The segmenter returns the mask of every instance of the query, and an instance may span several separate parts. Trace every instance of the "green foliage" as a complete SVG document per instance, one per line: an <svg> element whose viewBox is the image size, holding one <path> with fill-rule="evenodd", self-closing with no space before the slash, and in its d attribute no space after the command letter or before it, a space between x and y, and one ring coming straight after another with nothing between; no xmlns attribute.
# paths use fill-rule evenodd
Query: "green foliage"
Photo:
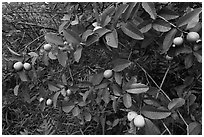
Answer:
<svg viewBox="0 0 204 137"><path fill-rule="evenodd" d="M165 3L155 2L127 2L110 3L104 2L96 3L84 2L74 3L12 3L2 3L2 44L3 56L2 60L3 78L3 134L84 134L144 134L148 135L201 134L201 127L202 113L201 109L202 101L202 38L202 4L194 2L189 3L169 2ZM145 127L137 128L132 121L127 121L127 114L132 110L145 117ZM23 70L15 71L12 66L16 62L28 63L32 64L31 70L27 71ZM190 31L195 31L201 38L196 41L188 41L186 37ZM173 45L174 37L182 37L184 41L181 45ZM103 74L105 70L111 70L114 74L106 79ZM47 42L51 45L51 49L45 51L44 46ZM53 100L51 105L46 104L47 99ZM29 125L32 120L33 124Z"/></svg>

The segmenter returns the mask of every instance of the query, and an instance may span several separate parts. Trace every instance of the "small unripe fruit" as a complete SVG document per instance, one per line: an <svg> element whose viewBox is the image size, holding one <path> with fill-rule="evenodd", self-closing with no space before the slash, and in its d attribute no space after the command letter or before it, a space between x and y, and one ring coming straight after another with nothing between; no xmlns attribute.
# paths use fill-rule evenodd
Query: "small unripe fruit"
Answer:
<svg viewBox="0 0 204 137"><path fill-rule="evenodd" d="M134 125L137 127L143 127L145 125L145 121L143 116L141 115L137 115L134 119Z"/></svg>
<svg viewBox="0 0 204 137"><path fill-rule="evenodd" d="M132 121L138 114L136 112L132 111L130 111L129 113L128 111L127 119L128 117L128 121Z"/></svg>
<svg viewBox="0 0 204 137"><path fill-rule="evenodd" d="M69 89L66 91L67 95L70 95L71 94L71 90Z"/></svg>
<svg viewBox="0 0 204 137"><path fill-rule="evenodd" d="M187 41L192 42L193 42L197 41L200 37L198 33L196 32L190 32L188 33L186 39L187 37Z"/></svg>
<svg viewBox="0 0 204 137"><path fill-rule="evenodd" d="M23 65L24 69L29 71L30 69L31 71L31 64L29 63L24 63Z"/></svg>
<svg viewBox="0 0 204 137"><path fill-rule="evenodd" d="M103 72L105 73L103 74L105 78L109 79L110 78L112 77L113 73L113 71L111 70L107 70Z"/></svg>
<svg viewBox="0 0 204 137"><path fill-rule="evenodd" d="M46 102L47 105L51 105L52 104L52 100L50 99L49 98Z"/></svg>
<svg viewBox="0 0 204 137"><path fill-rule="evenodd" d="M45 44L44 47L45 52L46 51L50 51L52 47L50 44Z"/></svg>
<svg viewBox="0 0 204 137"><path fill-rule="evenodd" d="M183 38L181 37L176 37L175 39L174 37L173 43L176 45L182 45L183 43Z"/></svg>
<svg viewBox="0 0 204 137"><path fill-rule="evenodd" d="M41 97L39 100L39 102L41 102L45 99Z"/></svg>
<svg viewBox="0 0 204 137"><path fill-rule="evenodd" d="M13 66L13 68L17 71L19 71L23 69L23 65L22 62L16 62Z"/></svg>

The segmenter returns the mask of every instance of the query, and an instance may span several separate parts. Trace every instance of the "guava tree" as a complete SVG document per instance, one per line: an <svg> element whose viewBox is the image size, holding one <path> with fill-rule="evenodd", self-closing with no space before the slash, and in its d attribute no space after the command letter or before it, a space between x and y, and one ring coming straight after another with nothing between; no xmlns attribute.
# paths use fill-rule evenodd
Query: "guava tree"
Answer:
<svg viewBox="0 0 204 137"><path fill-rule="evenodd" d="M5 95L5 104L4 109L9 103L18 102L22 103L28 107L34 105L44 120L43 126L35 132L30 132L29 129L24 128L22 134L59 134L56 129L55 124L50 124L50 120L56 122L52 117L57 113L74 116L83 127L88 124L95 123L98 134L135 134L156 135L163 134L167 135L178 134L192 135L193 134L201 134L201 114L202 60L202 7L201 3L145 2L119 2L115 3L97 2L94 3L3 3L2 17L3 21L3 74L3 95ZM6 98L9 95L11 99Z"/></svg>

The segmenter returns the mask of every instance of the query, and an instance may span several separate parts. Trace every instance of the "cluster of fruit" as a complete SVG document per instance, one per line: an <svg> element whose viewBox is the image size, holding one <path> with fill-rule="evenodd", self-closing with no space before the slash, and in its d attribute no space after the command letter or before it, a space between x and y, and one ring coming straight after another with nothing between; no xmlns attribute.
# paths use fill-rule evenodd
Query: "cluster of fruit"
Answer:
<svg viewBox="0 0 204 137"><path fill-rule="evenodd" d="M68 96L71 95L71 90L69 89L67 90L66 91L67 96L64 98L65 101L68 101L69 97ZM53 100L49 98L46 100L46 104L49 106L52 104ZM41 102L45 99L42 97L41 97L39 98L39 102Z"/></svg>
<svg viewBox="0 0 204 137"><path fill-rule="evenodd" d="M192 32L194 31L190 32L189 32L186 37L187 42L196 43L199 41L200 37L200 35L196 32ZM173 43L172 47L181 46L183 44L184 40L185 39L181 36L179 37L177 37L173 39ZM198 51L201 47L201 45L195 44L194 43L193 49L194 51ZM166 55L166 59L168 60L172 60L174 58L168 55Z"/></svg>
<svg viewBox="0 0 204 137"><path fill-rule="evenodd" d="M26 62L23 64L23 63L19 61L19 62L14 63L13 67L18 73L18 71L22 71L23 69L23 68L28 71L31 70L31 64Z"/></svg>
<svg viewBox="0 0 204 137"><path fill-rule="evenodd" d="M135 111L130 111L129 113L128 111L127 117L129 121L132 121L133 120L135 126L141 128L139 127L143 127L145 125L145 121L143 116L142 115L138 115Z"/></svg>
<svg viewBox="0 0 204 137"><path fill-rule="evenodd" d="M198 39L199 41L200 35L196 32L189 32L186 37L186 40L189 42L196 42ZM178 46L183 44L183 40L184 41L182 37L177 37L175 38L174 38L173 42L174 46Z"/></svg>

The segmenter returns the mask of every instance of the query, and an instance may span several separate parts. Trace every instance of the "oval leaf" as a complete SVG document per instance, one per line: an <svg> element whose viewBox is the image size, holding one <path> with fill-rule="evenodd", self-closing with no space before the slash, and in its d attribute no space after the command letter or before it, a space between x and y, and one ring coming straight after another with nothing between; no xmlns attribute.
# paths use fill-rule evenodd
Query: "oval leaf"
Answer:
<svg viewBox="0 0 204 137"><path fill-rule="evenodd" d="M121 28L124 33L130 37L137 40L143 40L144 38L144 36L134 24L130 22L125 23L127 24L122 24Z"/></svg>
<svg viewBox="0 0 204 137"><path fill-rule="evenodd" d="M130 94L127 93L123 95L123 103L126 108L130 108L132 105L132 99Z"/></svg>
<svg viewBox="0 0 204 137"><path fill-rule="evenodd" d="M149 89L149 87L144 84L139 83L135 83L129 86L132 88L127 89L125 90L129 93L136 94L144 93L148 91Z"/></svg>
<svg viewBox="0 0 204 137"><path fill-rule="evenodd" d="M155 7L153 2L142 2L142 6L147 13L149 14L152 19L156 19L157 15Z"/></svg>
<svg viewBox="0 0 204 137"><path fill-rule="evenodd" d="M152 119L162 119L166 118L171 115L171 112L162 110L163 109L158 109L154 107L150 106L144 106L141 111L142 114L146 117Z"/></svg>
<svg viewBox="0 0 204 137"><path fill-rule="evenodd" d="M177 24L178 27L184 26L185 25L192 21L193 18L198 15L202 12L202 8L199 8L195 9L192 11L186 14L180 18L179 19L176 24Z"/></svg>
<svg viewBox="0 0 204 137"><path fill-rule="evenodd" d="M197 122L193 122L189 124L188 127L188 133L191 135L200 135L201 131L202 131L202 127L201 124L200 124Z"/></svg>
<svg viewBox="0 0 204 137"><path fill-rule="evenodd" d="M76 108L75 106L73 110L72 108L72 112L73 116L78 116L80 114L80 110L79 107L76 106Z"/></svg>
<svg viewBox="0 0 204 137"><path fill-rule="evenodd" d="M202 57L199 53L195 52L193 52L194 55L199 63L202 63Z"/></svg>
<svg viewBox="0 0 204 137"><path fill-rule="evenodd" d="M94 43L98 41L99 40L99 36L95 34L88 36L86 43L86 46L89 46Z"/></svg>
<svg viewBox="0 0 204 137"><path fill-rule="evenodd" d="M80 62L79 61L81 57L83 47L82 49L81 45L74 53L74 59L76 62Z"/></svg>
<svg viewBox="0 0 204 137"><path fill-rule="evenodd" d="M91 121L92 116L91 115L89 112L86 111L82 114L84 115L84 119L87 121Z"/></svg>
<svg viewBox="0 0 204 137"><path fill-rule="evenodd" d="M68 43L72 43L78 45L80 44L81 40L81 39L77 33L73 31L68 29L69 30L63 30L63 34L65 38Z"/></svg>
<svg viewBox="0 0 204 137"><path fill-rule="evenodd" d="M114 48L118 48L118 38L117 31L114 29L111 33L107 33L106 36L105 35L107 45L109 45L109 46Z"/></svg>
<svg viewBox="0 0 204 137"><path fill-rule="evenodd" d="M162 8L160 12L159 13L160 16L167 20L175 19L179 17L179 15L175 12L167 8Z"/></svg>
<svg viewBox="0 0 204 137"><path fill-rule="evenodd" d="M178 108L184 105L185 104L185 100L182 98L175 98L168 104L168 108L169 110Z"/></svg>
<svg viewBox="0 0 204 137"><path fill-rule="evenodd" d="M145 120L145 134L148 135L160 135L161 134L159 128L150 120L146 118L144 118Z"/></svg>
<svg viewBox="0 0 204 137"><path fill-rule="evenodd" d="M132 12L134 7L135 7L137 3L135 2L130 2L129 1L128 6L125 11L122 15L124 21L126 22L127 20L130 16L131 12Z"/></svg>
<svg viewBox="0 0 204 137"><path fill-rule="evenodd" d="M91 83L94 85L99 85L103 79L103 73L99 73L94 75L93 76L91 80Z"/></svg>
<svg viewBox="0 0 204 137"><path fill-rule="evenodd" d="M124 59L118 59L113 61L114 66L113 70L117 72L121 71L130 66L131 64L132 63L128 60Z"/></svg>
<svg viewBox="0 0 204 137"><path fill-rule="evenodd" d="M46 33L45 36L45 40L49 43L57 45L64 45L64 43L62 37L58 36L58 34L56 33L49 32L51 33Z"/></svg>
<svg viewBox="0 0 204 137"><path fill-rule="evenodd" d="M106 34L107 33L111 31L111 30L104 28L100 28L96 30L95 29L94 34L97 34L99 38Z"/></svg>
<svg viewBox="0 0 204 137"><path fill-rule="evenodd" d="M23 81L28 81L28 79L26 73L23 71L19 71L21 72L17 72L22 82Z"/></svg>
<svg viewBox="0 0 204 137"><path fill-rule="evenodd" d="M184 61L185 67L186 69L190 68L193 64L193 56L194 55L190 54L186 56Z"/></svg>
<svg viewBox="0 0 204 137"><path fill-rule="evenodd" d="M66 67L66 63L68 58L67 53L60 50L59 49L57 56L59 63L64 67Z"/></svg>
<svg viewBox="0 0 204 137"><path fill-rule="evenodd" d="M110 100L110 94L107 88L105 89L104 90L102 97L102 98L106 104L108 104Z"/></svg>
<svg viewBox="0 0 204 137"><path fill-rule="evenodd" d="M156 20L153 24L153 28L157 31L162 32L166 32L170 30L171 29L171 25L168 23L160 19Z"/></svg>
<svg viewBox="0 0 204 137"><path fill-rule="evenodd" d="M165 37L163 42L162 53L164 53L168 51L171 46L176 33L177 33L177 29L173 28L175 29L173 29L167 33Z"/></svg>
<svg viewBox="0 0 204 137"><path fill-rule="evenodd" d="M114 17L114 22L117 22L122 13L125 11L128 6L127 4L122 4L116 8L116 11Z"/></svg>
<svg viewBox="0 0 204 137"><path fill-rule="evenodd" d="M71 112L71 110L76 106L72 105L70 106L64 106L63 105L62 110L67 113Z"/></svg>
<svg viewBox="0 0 204 137"><path fill-rule="evenodd" d="M152 23L148 21L145 21L141 23L137 26L140 32L145 33L149 31L152 27Z"/></svg>

